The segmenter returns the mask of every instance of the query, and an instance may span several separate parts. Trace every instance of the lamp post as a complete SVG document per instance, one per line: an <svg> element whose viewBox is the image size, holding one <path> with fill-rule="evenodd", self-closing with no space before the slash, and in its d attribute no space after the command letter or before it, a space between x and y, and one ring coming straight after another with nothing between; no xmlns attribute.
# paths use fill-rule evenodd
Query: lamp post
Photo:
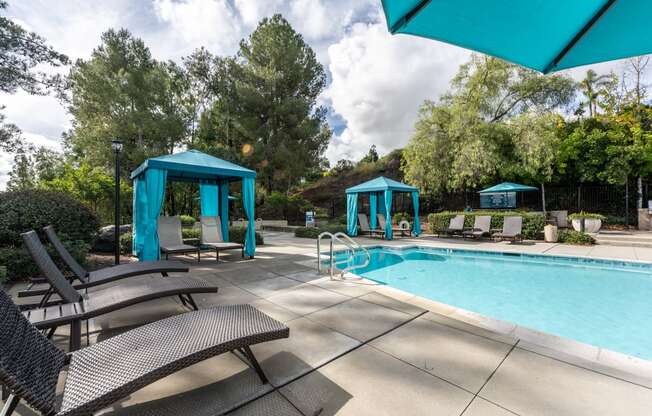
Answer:
<svg viewBox="0 0 652 416"><path fill-rule="evenodd" d="M115 156L115 222L114 236L115 254L115 263L117 266L120 262L120 192L120 152L122 151L123 145L122 141L116 139L111 142L111 147L114 152Z"/></svg>

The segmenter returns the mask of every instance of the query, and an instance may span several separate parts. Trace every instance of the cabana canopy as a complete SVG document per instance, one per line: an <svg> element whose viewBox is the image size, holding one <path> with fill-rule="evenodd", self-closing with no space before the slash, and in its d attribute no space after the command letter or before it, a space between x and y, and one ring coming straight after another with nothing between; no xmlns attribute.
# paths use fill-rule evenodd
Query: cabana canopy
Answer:
<svg viewBox="0 0 652 416"><path fill-rule="evenodd" d="M419 218L419 192L417 188L388 178L382 176L363 183L346 189L347 199L347 233L352 236L357 235L357 218L358 212L357 205L358 194L363 193L369 193L370 197L370 224L371 228L376 228L376 214L377 210L386 216L385 234L386 238L391 240L393 236L392 231L391 215L392 195L393 192L400 192L411 193L414 209L414 216L413 233L416 237L421 233Z"/></svg>
<svg viewBox="0 0 652 416"><path fill-rule="evenodd" d="M441 41L501 58L544 73L605 61L652 53L652 39L649 35L650 2L646 0L527 0L503 0L499 2L482 0L438 1L420 0L382 0L389 31L393 34L404 33Z"/></svg>
<svg viewBox="0 0 652 416"><path fill-rule="evenodd" d="M130 174L134 181L133 192L133 253L142 261L160 259L160 250L157 229L158 220L164 199L167 180L174 181L200 182L200 196L201 216L221 216L222 235L225 241L229 241L228 218L229 182L242 180L243 205L248 221L245 239L245 253L252 258L255 253L254 208L254 183L257 172L235 164L195 150L149 158Z"/></svg>

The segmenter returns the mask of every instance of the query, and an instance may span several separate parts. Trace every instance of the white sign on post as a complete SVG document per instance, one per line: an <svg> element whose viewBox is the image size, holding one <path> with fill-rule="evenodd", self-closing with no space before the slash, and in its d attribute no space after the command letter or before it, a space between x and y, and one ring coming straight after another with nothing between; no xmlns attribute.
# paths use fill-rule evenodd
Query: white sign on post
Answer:
<svg viewBox="0 0 652 416"><path fill-rule="evenodd" d="M308 227L314 227L315 225L315 220L314 211L307 211L306 213L305 226Z"/></svg>

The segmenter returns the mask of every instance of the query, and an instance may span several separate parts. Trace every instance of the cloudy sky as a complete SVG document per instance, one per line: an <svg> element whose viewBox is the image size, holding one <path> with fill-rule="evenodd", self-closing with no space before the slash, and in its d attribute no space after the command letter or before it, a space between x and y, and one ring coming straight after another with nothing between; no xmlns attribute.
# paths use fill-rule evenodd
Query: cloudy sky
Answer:
<svg viewBox="0 0 652 416"><path fill-rule="evenodd" d="M374 143L382 154L404 145L410 137L419 105L427 98L435 99L444 91L458 66L468 58L469 51L442 43L402 35L390 36L385 25L379 0L110 0L98 1L76 0L9 0L8 16L27 28L45 37L54 48L74 58L87 58L100 41L100 34L110 28L126 28L143 39L157 60L179 60L201 45L218 55L230 55L236 51L240 40L253 30L260 19L275 13L283 14L312 47L328 73L329 83L319 100L329 108L329 122L336 133L325 155L333 162L343 158L358 159ZM0 95L0 104L6 105L6 117L21 128L26 139L59 150L61 133L70 127L70 117L53 97L36 97L20 92L13 95ZM11 165L11 157L0 153L0 189L4 188Z"/></svg>

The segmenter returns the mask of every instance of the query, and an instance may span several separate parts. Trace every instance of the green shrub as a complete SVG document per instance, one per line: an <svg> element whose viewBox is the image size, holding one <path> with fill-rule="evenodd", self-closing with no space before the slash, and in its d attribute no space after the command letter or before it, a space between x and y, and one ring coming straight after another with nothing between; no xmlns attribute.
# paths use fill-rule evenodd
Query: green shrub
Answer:
<svg viewBox="0 0 652 416"><path fill-rule="evenodd" d="M326 232L336 233L337 232L346 232L346 226L340 225L331 225L324 227L300 227L295 230L295 237L316 239L321 233Z"/></svg>
<svg viewBox="0 0 652 416"><path fill-rule="evenodd" d="M5 266L0 266L0 284L1 284L8 280L7 269Z"/></svg>
<svg viewBox="0 0 652 416"><path fill-rule="evenodd" d="M595 243L595 239L588 234L573 230L559 230L559 241L563 243L579 245L591 245Z"/></svg>
<svg viewBox="0 0 652 416"><path fill-rule="evenodd" d="M607 217L601 214L595 213L591 213L583 211L580 211L582 212L570 214L568 217L569 220L580 219L584 218L585 219L598 219L602 221L605 221Z"/></svg>
<svg viewBox="0 0 652 416"><path fill-rule="evenodd" d="M242 227L229 227L229 239L231 242L235 242L243 244L245 239L246 228ZM256 245L263 245L264 241L263 237L260 233L256 232L255 237Z"/></svg>
<svg viewBox="0 0 652 416"><path fill-rule="evenodd" d="M120 243L120 250L121 254L131 254L132 250L132 235L131 231L126 233L122 233L120 236L119 245Z"/></svg>
<svg viewBox="0 0 652 416"><path fill-rule="evenodd" d="M483 211L461 212L449 212L445 212L428 214L428 228L430 233L436 233L438 231L449 227L450 219L457 215L465 215L465 221L464 226L469 228L473 227L475 216L488 215L492 216L491 224L491 228L498 229L502 229L504 217L518 215L523 217L522 233L525 239L540 239L545 223L545 219L543 214L518 211Z"/></svg>
<svg viewBox="0 0 652 416"><path fill-rule="evenodd" d="M188 228L182 228L182 238L185 239L196 238L200 238L201 236L201 231L200 229Z"/></svg>
<svg viewBox="0 0 652 416"><path fill-rule="evenodd" d="M412 219L411 215L406 212L398 212L400 213L395 213L392 217L393 224L398 224L402 221L404 220L411 223L411 219Z"/></svg>
<svg viewBox="0 0 652 416"><path fill-rule="evenodd" d="M180 215L179 217L182 224L182 226L193 226L196 222L197 220L193 217L189 215Z"/></svg>
<svg viewBox="0 0 652 416"><path fill-rule="evenodd" d="M24 248L21 233L31 230L37 231L43 242L47 241L41 229L48 225L53 225L63 243L80 263L84 264L89 249L97 235L100 224L98 219L92 211L76 200L64 193L40 190L27 190L29 191L4 192L0 193L0 247L0 266L6 266L7 280L11 280L34 275L39 271ZM57 255L48 247L56 262L60 262Z"/></svg>

